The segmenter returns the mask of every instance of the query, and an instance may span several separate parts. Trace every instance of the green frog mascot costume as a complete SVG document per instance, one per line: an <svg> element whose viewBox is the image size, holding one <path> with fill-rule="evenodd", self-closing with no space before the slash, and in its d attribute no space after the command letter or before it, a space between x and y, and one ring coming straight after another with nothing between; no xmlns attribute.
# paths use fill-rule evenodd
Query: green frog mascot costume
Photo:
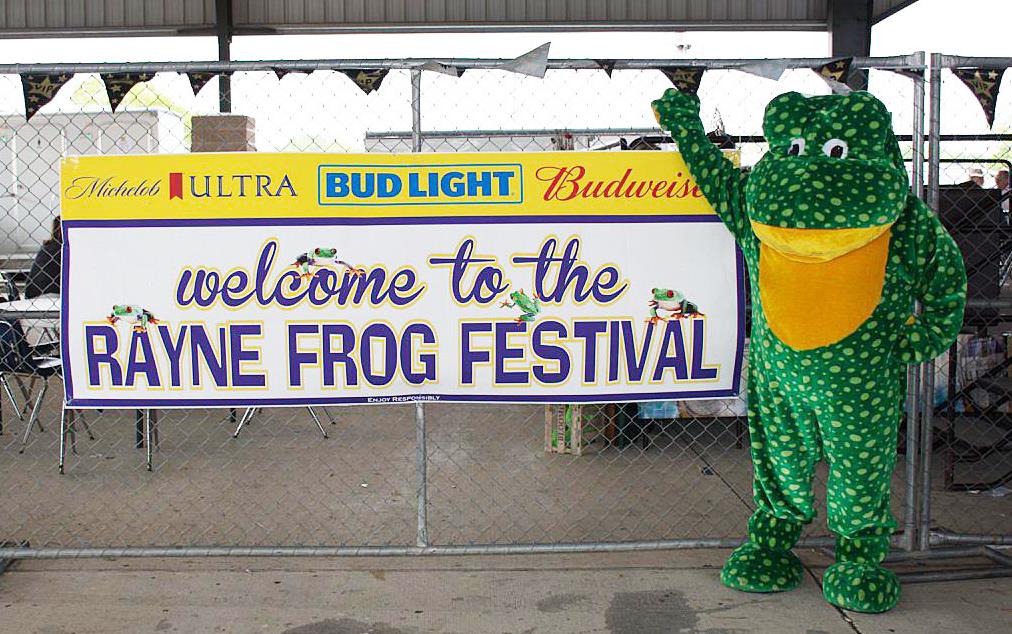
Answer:
<svg viewBox="0 0 1012 634"><path fill-rule="evenodd" d="M933 358L950 346L962 324L967 280L961 254L932 211L912 194L887 108L869 92L809 97L793 92L776 97L767 106L762 127L770 149L745 177L704 135L697 96L671 89L652 105L659 122L673 137L700 189L741 246L751 279L752 322L749 353L748 410L756 508L748 523L748 541L733 552L720 573L725 586L752 593L793 590L802 580L803 566L791 550L805 525L814 519L812 475L820 458L828 462L827 523L836 536L835 561L824 573L823 590L827 602L858 612L885 612L896 605L901 590L897 576L882 567L896 523L890 511L890 488L905 390L905 365ZM915 299L922 307L915 316Z"/></svg>

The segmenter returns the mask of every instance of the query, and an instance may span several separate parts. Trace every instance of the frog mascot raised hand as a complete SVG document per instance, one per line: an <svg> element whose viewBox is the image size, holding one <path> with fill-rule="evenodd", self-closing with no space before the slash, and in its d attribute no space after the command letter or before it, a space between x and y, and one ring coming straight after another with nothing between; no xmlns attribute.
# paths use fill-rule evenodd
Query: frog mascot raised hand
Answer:
<svg viewBox="0 0 1012 634"><path fill-rule="evenodd" d="M791 549L814 516L812 481L815 464L824 457L828 464L827 502L828 526L836 536L835 561L823 575L823 593L829 603L858 612L883 612L897 605L900 589L896 575L882 567L896 523L890 511L890 487L905 389L905 365L937 356L951 344L962 324L967 278L959 250L930 209L910 193L907 175L886 107L868 92L809 97L793 92L778 96L767 105L762 127L770 149L746 177L707 138L700 120L698 97L671 89L652 104L659 123L670 132L700 189L737 240L748 266L751 285L752 324L749 351L748 408L756 510L748 522L748 541L731 554L720 576L726 586L753 593L790 590L800 583L804 569ZM915 299L922 304L914 317Z"/></svg>

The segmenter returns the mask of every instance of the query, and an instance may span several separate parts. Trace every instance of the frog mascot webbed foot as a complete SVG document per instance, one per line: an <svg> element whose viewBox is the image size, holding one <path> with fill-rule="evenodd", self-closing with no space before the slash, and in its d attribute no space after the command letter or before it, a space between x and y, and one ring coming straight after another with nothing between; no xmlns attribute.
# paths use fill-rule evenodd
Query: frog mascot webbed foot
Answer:
<svg viewBox="0 0 1012 634"><path fill-rule="evenodd" d="M879 565L888 553L889 546L888 535L854 539L837 536L835 552L836 560L823 574L823 594L827 601L844 609L867 613L878 613L890 610L899 602L900 584L895 574Z"/></svg>
<svg viewBox="0 0 1012 634"><path fill-rule="evenodd" d="M761 513L757 513L749 519L749 540L734 551L721 570L721 582L731 588L748 592L771 593L791 590L797 587L801 582L804 569L799 559L791 550L800 535L802 527L800 523L780 519Z"/></svg>
<svg viewBox="0 0 1012 634"><path fill-rule="evenodd" d="M749 524L748 541L731 555L720 576L726 586L750 592L784 591L799 585L803 567L790 550L815 513L812 483L816 465L823 457L828 464L827 499L828 526L836 535L836 561L823 575L824 598L843 609L882 613L896 605L901 590L896 576L882 567L896 523L890 511L890 487L905 389L906 365L933 358L947 349L960 329L965 304L966 276L962 256L934 213L910 192L907 172L884 104L867 92L809 97L790 92L774 98L766 108L762 127L770 149L746 176L708 140L699 117L699 98L672 89L652 104L659 123L671 133L696 183L741 248L751 280L752 322L749 347L748 412L756 510Z"/></svg>

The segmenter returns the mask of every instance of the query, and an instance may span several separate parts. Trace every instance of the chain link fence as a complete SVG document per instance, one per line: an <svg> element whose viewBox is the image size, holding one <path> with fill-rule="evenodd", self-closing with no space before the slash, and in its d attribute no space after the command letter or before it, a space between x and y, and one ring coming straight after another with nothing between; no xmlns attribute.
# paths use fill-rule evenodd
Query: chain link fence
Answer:
<svg viewBox="0 0 1012 634"><path fill-rule="evenodd" d="M316 408L267 408L254 412L211 409L76 412L64 474L57 471L62 387L57 369L17 363L0 369L3 406L0 475L4 513L0 514L0 552L21 557L152 554L393 554L594 550L733 545L742 538L753 506L744 400L611 404L575 409L579 428L556 425L566 406L418 404ZM16 345L5 357L52 358L60 333L31 306L59 290L58 258L59 159L66 155L177 153L238 142L252 152L534 151L556 149L619 151L671 149L670 141L655 125L649 103L671 85L657 67L677 65L706 69L700 89L704 124L736 143L746 169L762 155L761 122L764 104L781 92L828 93L829 87L810 69L829 60L780 60L788 69L778 82L734 70L758 60L617 60L610 76L591 60L552 60L544 79L507 72L490 60L441 60L465 73L459 76L419 70L420 60L362 60L106 65L0 66L0 162L0 263L7 300L23 302L3 313ZM926 66L922 55L854 60L854 68L868 72L869 89L890 107L916 192L923 188L922 134ZM893 485L898 545L913 547L919 505L917 448L919 415L903 420ZM66 72L74 74L49 105L26 123L18 73ZM152 72L154 78L133 88L113 114L97 72ZM990 519L959 505L983 498L945 493L931 507L937 517ZM366 94L340 70L389 69L379 89ZM831 544L822 512L805 536L808 544ZM195 96L185 72L221 73ZM912 370L909 413L919 414L921 374ZM223 101L243 120L240 126L217 116ZM825 467L817 474L816 494L824 500ZM1007 498L986 501L1008 508Z"/></svg>
<svg viewBox="0 0 1012 634"><path fill-rule="evenodd" d="M1009 223L1009 172L1012 165L1012 94L999 92L995 121L990 126L973 92L953 74L954 69L1003 69L1012 65L1012 59L971 58L934 55L930 81L931 103L929 134L932 176L929 199L964 254L968 277L968 304L962 333L948 353L930 365L924 392L925 403L930 403L923 470L925 493L921 537L922 543L1012 543L1012 349L1009 345L1012 332L1012 230Z"/></svg>

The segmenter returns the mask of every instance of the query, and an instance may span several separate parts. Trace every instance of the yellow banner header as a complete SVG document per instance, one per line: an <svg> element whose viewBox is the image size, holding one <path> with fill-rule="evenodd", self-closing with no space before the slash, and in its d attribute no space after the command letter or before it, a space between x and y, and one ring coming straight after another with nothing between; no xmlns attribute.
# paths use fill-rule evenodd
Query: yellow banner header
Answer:
<svg viewBox="0 0 1012 634"><path fill-rule="evenodd" d="M70 157L63 160L61 174L62 216L64 220L189 219L224 218L507 216L664 215L708 215L714 213L697 188L679 154L672 152L550 152L538 153L402 154L287 154L247 153Z"/></svg>

